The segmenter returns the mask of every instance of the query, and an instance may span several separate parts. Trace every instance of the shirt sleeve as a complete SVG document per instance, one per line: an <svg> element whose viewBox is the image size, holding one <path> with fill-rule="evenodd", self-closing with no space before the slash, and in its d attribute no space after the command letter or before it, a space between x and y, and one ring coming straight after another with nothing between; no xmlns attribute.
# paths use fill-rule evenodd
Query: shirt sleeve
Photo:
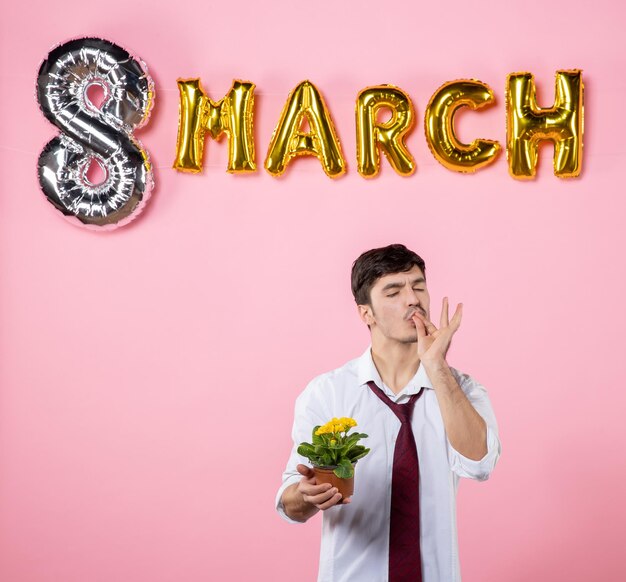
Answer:
<svg viewBox="0 0 626 582"><path fill-rule="evenodd" d="M318 380L313 380L296 399L292 432L292 438L293 444L290 456L282 476L282 483L277 492L275 503L276 510L281 517L291 523L304 523L290 518L286 513L281 498L286 488L302 479L302 475L296 470L297 464L304 464L310 467L310 461L297 453L298 446L303 442L311 442L313 427L324 424L331 418L327 414L324 399L320 393Z"/></svg>
<svg viewBox="0 0 626 582"><path fill-rule="evenodd" d="M486 422L487 428L487 452L481 460L472 460L459 453L450 443L447 438L448 456L451 470L455 472L458 476L483 481L487 480L492 472L501 453L501 444L499 438L498 425L486 389L479 383L468 375L459 372L452 367L452 372L463 391L474 408Z"/></svg>

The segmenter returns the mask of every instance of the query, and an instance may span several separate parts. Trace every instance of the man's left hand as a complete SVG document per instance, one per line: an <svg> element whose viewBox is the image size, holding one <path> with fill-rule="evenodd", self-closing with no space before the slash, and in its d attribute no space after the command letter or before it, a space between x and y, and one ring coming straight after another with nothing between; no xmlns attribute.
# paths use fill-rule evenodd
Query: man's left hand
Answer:
<svg viewBox="0 0 626 582"><path fill-rule="evenodd" d="M436 328L433 323L420 313L416 312L411 316L415 324L417 332L417 349L420 360L426 364L439 364L445 361L445 358L453 336L460 326L462 315L462 303L458 304L451 321L449 321L448 314L448 298L444 296L440 322L440 329Z"/></svg>

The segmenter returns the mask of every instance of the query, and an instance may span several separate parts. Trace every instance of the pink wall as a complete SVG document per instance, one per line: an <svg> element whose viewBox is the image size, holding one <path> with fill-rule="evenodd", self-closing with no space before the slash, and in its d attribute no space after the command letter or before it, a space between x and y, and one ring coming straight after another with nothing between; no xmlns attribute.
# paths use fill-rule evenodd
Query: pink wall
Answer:
<svg viewBox="0 0 626 582"><path fill-rule="evenodd" d="M88 7L83 2L43 3L34 12L23 2L2 20L0 104L0 261L0 579L7 582L316 580L320 522L291 527L274 514L273 499L288 453L294 399L312 377L363 352L369 336L357 318L349 288L350 264L363 249L401 241L425 256L434 304L445 295L466 307L450 360L487 385L500 426L504 455L487 483L462 482L458 498L462 572L466 582L622 581L621 550L626 509L617 496L625 479L623 414L626 398L620 371L625 320L623 144L624 118L625 10L616 0L564 4L539 2L437 3L352 1L299 4L293 2L171 3L169 7L112 0ZM157 106L149 125L138 134L152 155L158 184L146 212L130 225L107 235L70 226L50 208L39 191L35 169L40 150L56 132L39 112L33 95L37 67L52 45L74 36L102 35L142 56L157 84ZM552 176L552 146L542 148L539 175L532 183L510 178L505 157L473 176L453 174L433 160L423 136L423 111L432 93L446 80L474 77L490 84L498 104L482 113L459 115L461 138L488 137L505 143L504 84L508 73L527 70L535 74L541 105L552 105L556 69L583 68L586 92L584 169L581 178L564 181ZM199 76L214 99L225 94L234 77L257 83L256 135L259 166L289 90L308 77L321 90L335 120L349 168L337 182L326 177L316 159L297 159L280 180L261 170L249 177L226 174L227 146L207 143L204 175L181 175L172 170L177 126L177 78ZM390 82L410 93L420 122L407 142L419 165L415 176L400 179L386 164L377 180L366 181L356 172L354 102L359 89Z"/></svg>

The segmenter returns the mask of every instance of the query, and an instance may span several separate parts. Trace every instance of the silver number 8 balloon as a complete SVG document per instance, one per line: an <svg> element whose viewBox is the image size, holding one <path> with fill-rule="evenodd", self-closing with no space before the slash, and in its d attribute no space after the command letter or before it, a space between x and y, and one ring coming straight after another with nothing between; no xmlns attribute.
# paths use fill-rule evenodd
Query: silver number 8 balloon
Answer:
<svg viewBox="0 0 626 582"><path fill-rule="evenodd" d="M37 80L37 98L44 116L63 132L45 146L39 157L38 170L40 185L49 202L75 224L98 230L110 230L129 222L144 208L153 187L153 176L147 152L131 132L147 123L155 98L154 84L143 62L134 58L124 49L108 41L97 38L82 38L67 42L53 49L41 65ZM105 176L98 184L89 180L89 167L96 162ZM93 86L98 86L103 94L102 103L98 106L88 97Z"/></svg>

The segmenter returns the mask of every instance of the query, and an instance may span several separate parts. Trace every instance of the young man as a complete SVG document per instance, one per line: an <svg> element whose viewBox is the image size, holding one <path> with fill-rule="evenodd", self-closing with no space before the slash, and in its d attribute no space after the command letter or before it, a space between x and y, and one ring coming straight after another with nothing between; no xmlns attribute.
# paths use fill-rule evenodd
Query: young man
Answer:
<svg viewBox="0 0 626 582"><path fill-rule="evenodd" d="M404 246L398 244L365 252L352 265L352 289L361 319L371 331L371 344L362 356L312 380L296 401L293 431L293 448L276 499L277 512L288 521L301 524L321 510L323 514L322 537L318 582L460 582L456 519L456 494L460 476L485 481L494 467L501 451L496 420L485 388L469 376L450 367L445 359L452 338L461 323L462 303L449 321L448 300L444 298L438 329L430 320L430 299L426 285L424 260ZM310 440L312 428L335 417L352 417L358 422L358 431L370 435L361 443L372 450L356 464L354 496L337 505L342 496L328 484L317 484L305 458L297 454L297 445Z"/></svg>

